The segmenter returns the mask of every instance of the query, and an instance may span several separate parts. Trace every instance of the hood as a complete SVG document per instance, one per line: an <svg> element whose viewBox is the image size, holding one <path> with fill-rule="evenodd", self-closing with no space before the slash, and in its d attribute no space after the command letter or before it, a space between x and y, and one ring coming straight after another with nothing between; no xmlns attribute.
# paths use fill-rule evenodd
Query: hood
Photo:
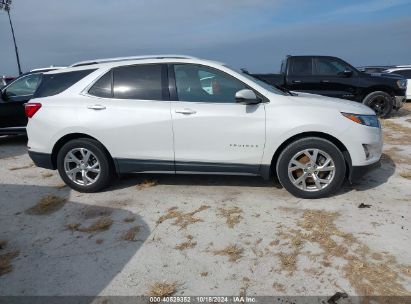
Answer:
<svg viewBox="0 0 411 304"><path fill-rule="evenodd" d="M403 76L397 74L396 75L394 71L393 73L372 73L368 74L369 76L374 77L379 77L391 79L396 80L400 80L404 78Z"/></svg>
<svg viewBox="0 0 411 304"><path fill-rule="evenodd" d="M333 98L320 95L298 92L292 92L298 95L296 96L287 96L292 100L297 103L301 103L303 105L315 106L319 107L334 108L340 111L340 112L344 112L356 114L371 115L375 115L375 112L370 108L366 106L361 103L337 98Z"/></svg>

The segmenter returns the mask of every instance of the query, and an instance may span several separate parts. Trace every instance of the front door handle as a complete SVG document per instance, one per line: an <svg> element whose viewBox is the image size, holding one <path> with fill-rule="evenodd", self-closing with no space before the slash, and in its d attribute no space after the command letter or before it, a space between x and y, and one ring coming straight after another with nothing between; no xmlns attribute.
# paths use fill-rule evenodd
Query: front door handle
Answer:
<svg viewBox="0 0 411 304"><path fill-rule="evenodd" d="M329 83L331 81L329 80L321 80L322 83Z"/></svg>
<svg viewBox="0 0 411 304"><path fill-rule="evenodd" d="M106 107L102 105L97 104L95 105L91 105L87 106L88 109L97 110L105 110L106 108Z"/></svg>
<svg viewBox="0 0 411 304"><path fill-rule="evenodd" d="M187 108L181 110L177 110L174 112L182 114L187 115L195 114L196 112L197 111Z"/></svg>
<svg viewBox="0 0 411 304"><path fill-rule="evenodd" d="M292 83L301 83L303 81L299 80L293 80Z"/></svg>

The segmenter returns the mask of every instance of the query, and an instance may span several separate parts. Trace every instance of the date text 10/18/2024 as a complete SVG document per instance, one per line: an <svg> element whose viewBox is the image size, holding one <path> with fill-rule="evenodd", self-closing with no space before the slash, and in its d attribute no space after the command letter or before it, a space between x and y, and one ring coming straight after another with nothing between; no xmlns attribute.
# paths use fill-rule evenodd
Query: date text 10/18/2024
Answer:
<svg viewBox="0 0 411 304"><path fill-rule="evenodd" d="M157 303L161 302L166 303L255 303L257 300L253 297L243 296L234 296L230 297L220 296L217 297L213 296L197 296L193 297L187 296L172 296L168 297L150 297L150 303Z"/></svg>

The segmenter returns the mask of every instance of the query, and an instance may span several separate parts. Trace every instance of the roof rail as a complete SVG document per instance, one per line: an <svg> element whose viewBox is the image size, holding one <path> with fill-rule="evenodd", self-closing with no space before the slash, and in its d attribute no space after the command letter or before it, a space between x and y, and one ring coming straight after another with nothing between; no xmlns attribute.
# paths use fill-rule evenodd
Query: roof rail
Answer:
<svg viewBox="0 0 411 304"><path fill-rule="evenodd" d="M66 67L58 66L49 66L51 67L43 68L38 68L30 70L30 72L38 72L50 70L53 70L62 69Z"/></svg>
<svg viewBox="0 0 411 304"><path fill-rule="evenodd" d="M183 55L148 55L144 56L137 56L121 57L109 58L90 60L85 61L77 62L69 66L72 67L76 67L90 65L102 63L116 62L119 61L134 60L155 59L162 59L166 58L179 59L196 59L196 57L187 56Z"/></svg>

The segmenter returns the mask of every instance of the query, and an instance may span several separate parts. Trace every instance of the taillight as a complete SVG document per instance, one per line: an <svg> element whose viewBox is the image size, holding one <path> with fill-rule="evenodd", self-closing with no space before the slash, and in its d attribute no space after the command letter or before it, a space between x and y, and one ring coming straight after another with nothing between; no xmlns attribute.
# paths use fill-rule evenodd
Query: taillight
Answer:
<svg viewBox="0 0 411 304"><path fill-rule="evenodd" d="M25 106L25 113L28 118L32 118L39 109L41 108L42 104L40 103L26 103Z"/></svg>

